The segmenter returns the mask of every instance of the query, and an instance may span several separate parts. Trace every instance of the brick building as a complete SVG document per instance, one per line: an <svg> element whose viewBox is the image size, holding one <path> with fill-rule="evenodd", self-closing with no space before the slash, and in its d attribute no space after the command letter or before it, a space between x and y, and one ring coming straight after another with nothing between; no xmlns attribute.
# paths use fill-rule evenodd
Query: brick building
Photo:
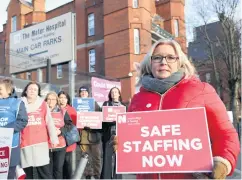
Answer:
<svg viewBox="0 0 242 180"><path fill-rule="evenodd" d="M20 30L27 27L43 21L48 20L71 11L76 14L76 35L77 72L89 77L99 75L120 80L122 84L122 93L124 101L128 101L131 96L135 93L135 71L133 67L133 62L140 62L151 46L154 42L161 38L176 38L182 45L186 52L185 26L184 13L184 0L74 0L57 8L50 11L46 12L45 7L45 0L32 0L32 2L21 0L11 0L7 8L8 18L6 24L3 25L3 30L0 34L0 62L1 66L0 71L1 75L9 75L9 57L11 54L9 51L9 36L11 32ZM68 88L68 63L56 64L52 66L52 83L61 85ZM44 81L46 76L46 68L39 69L12 75L24 79ZM76 77L76 88L85 81L80 77Z"/></svg>
<svg viewBox="0 0 242 180"><path fill-rule="evenodd" d="M198 72L200 80L202 81L210 83L216 90L216 82L214 68L212 62L209 57L211 54L210 50L206 36L211 40L211 45L213 49L213 53L216 61L216 66L219 74L220 80L220 97L227 107L230 101L229 94L230 90L228 88L228 70L224 61L220 59L220 54L221 56L220 49L218 39L222 41L224 40L224 36L223 32L222 27L219 21L218 21L205 25L204 25L194 28L194 41L189 43L188 50L188 55L192 58Z"/></svg>

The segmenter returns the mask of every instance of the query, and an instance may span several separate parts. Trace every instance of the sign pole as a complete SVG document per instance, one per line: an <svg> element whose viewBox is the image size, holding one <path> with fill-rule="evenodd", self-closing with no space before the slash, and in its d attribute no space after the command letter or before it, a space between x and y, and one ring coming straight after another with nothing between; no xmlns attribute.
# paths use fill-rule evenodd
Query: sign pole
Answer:
<svg viewBox="0 0 242 180"><path fill-rule="evenodd" d="M47 83L51 83L51 59L47 59L47 66L46 77L46 81Z"/></svg>
<svg viewBox="0 0 242 180"><path fill-rule="evenodd" d="M75 95L75 80L76 62L76 14L73 13L71 18L72 24L71 29L72 27L72 38L71 36L72 42L72 59L69 63L69 94L71 98L72 99ZM73 175L76 170L76 150L75 150L71 153L72 161L72 166L71 164L72 170Z"/></svg>

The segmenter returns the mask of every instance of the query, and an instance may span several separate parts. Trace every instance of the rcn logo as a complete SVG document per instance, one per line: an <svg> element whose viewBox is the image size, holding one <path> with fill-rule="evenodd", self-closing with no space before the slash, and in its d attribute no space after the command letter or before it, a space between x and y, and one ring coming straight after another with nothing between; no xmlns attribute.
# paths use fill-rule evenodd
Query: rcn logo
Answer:
<svg viewBox="0 0 242 180"><path fill-rule="evenodd" d="M120 123L126 123L126 115L121 115L123 116L118 116L118 123L122 124Z"/></svg>

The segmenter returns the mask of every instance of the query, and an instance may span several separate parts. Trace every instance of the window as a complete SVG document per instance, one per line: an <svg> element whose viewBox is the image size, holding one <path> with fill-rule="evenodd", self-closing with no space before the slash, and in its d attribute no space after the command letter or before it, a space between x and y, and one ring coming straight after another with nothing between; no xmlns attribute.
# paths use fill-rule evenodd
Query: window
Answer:
<svg viewBox="0 0 242 180"><path fill-rule="evenodd" d="M210 73L206 73L205 78L206 76L206 82L209 83L211 82L211 74Z"/></svg>
<svg viewBox="0 0 242 180"><path fill-rule="evenodd" d="M12 78L16 78L16 74L12 74L11 76Z"/></svg>
<svg viewBox="0 0 242 180"><path fill-rule="evenodd" d="M57 79L61 79L63 77L62 66L63 65L57 65Z"/></svg>
<svg viewBox="0 0 242 180"><path fill-rule="evenodd" d="M95 54L95 49L91 49L90 51L89 49L89 72L92 72L90 73L95 72L95 67L96 61L95 57L96 59Z"/></svg>
<svg viewBox="0 0 242 180"><path fill-rule="evenodd" d="M179 21L180 20L176 19L175 18L174 23L175 37L178 37L179 35Z"/></svg>
<svg viewBox="0 0 242 180"><path fill-rule="evenodd" d="M93 14L89 14L88 17L88 36L93 36L95 33L95 23L94 14L92 13Z"/></svg>
<svg viewBox="0 0 242 180"><path fill-rule="evenodd" d="M11 32L13 32L17 30L17 17L15 16L13 16L11 20Z"/></svg>
<svg viewBox="0 0 242 180"><path fill-rule="evenodd" d="M134 54L140 54L140 38L139 29L134 29Z"/></svg>
<svg viewBox="0 0 242 180"><path fill-rule="evenodd" d="M133 8L138 8L138 0L133 0Z"/></svg>
<svg viewBox="0 0 242 180"><path fill-rule="evenodd" d="M43 73L42 69L38 69L37 73L38 71L38 82L43 82Z"/></svg>
<svg viewBox="0 0 242 180"><path fill-rule="evenodd" d="M31 73L32 72L26 72L26 79L28 80L32 80Z"/></svg>

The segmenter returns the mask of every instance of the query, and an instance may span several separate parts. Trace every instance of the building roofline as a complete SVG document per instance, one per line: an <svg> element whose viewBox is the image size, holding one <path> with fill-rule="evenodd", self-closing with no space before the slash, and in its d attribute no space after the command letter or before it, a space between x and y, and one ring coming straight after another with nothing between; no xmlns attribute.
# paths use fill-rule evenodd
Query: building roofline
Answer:
<svg viewBox="0 0 242 180"><path fill-rule="evenodd" d="M73 0L69 2L58 7L48 11L45 12L48 13L63 7L64 6L75 2L75 0Z"/></svg>

